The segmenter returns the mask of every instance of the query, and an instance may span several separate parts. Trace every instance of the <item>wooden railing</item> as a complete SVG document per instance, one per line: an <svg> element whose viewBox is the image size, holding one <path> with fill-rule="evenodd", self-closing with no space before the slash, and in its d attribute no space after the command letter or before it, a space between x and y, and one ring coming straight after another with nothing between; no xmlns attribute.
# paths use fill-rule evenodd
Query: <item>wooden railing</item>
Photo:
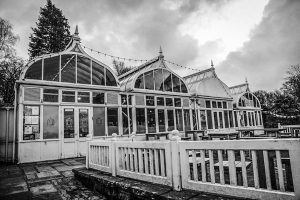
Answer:
<svg viewBox="0 0 300 200"><path fill-rule="evenodd" d="M150 182L173 186L174 190L189 189L247 198L262 199L300 199L300 139L291 139L277 140L279 139L255 140L205 141L180 141L180 137L174 137L169 141L133 141L93 141L88 144L89 152L87 159L87 167L109 172L114 176L118 175Z"/></svg>

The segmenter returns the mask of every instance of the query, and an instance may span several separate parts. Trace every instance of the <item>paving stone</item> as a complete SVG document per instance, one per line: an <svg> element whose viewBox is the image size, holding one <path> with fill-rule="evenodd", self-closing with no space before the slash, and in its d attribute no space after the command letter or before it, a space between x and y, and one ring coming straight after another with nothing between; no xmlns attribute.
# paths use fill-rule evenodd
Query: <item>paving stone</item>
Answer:
<svg viewBox="0 0 300 200"><path fill-rule="evenodd" d="M55 170L51 171L44 171L36 174L38 178L43 178L56 176L60 176L59 172L57 171L53 171Z"/></svg>
<svg viewBox="0 0 300 200"><path fill-rule="evenodd" d="M32 180L37 178L36 173L31 173L33 174L29 173L31 174L26 174L27 181L28 180Z"/></svg>
<svg viewBox="0 0 300 200"><path fill-rule="evenodd" d="M66 171L62 172L62 175L65 177L73 177L74 175L75 174L71 171Z"/></svg>
<svg viewBox="0 0 300 200"><path fill-rule="evenodd" d="M35 166L23 166L22 168L25 174L31 173L29 174L36 173L37 172L35 168L33 167Z"/></svg>
<svg viewBox="0 0 300 200"><path fill-rule="evenodd" d="M65 165L63 166L59 166L55 167L56 170L60 172L66 171L70 171L75 167Z"/></svg>
<svg viewBox="0 0 300 200"><path fill-rule="evenodd" d="M48 193L36 195L35 194L32 198L32 200L62 200L62 198L58 192L53 192L52 193Z"/></svg>
<svg viewBox="0 0 300 200"><path fill-rule="evenodd" d="M54 171L55 169L50 166L37 166L36 168L38 172L45 172L50 171Z"/></svg>
<svg viewBox="0 0 300 200"><path fill-rule="evenodd" d="M46 193L50 193L57 192L57 191L53 185L51 184L47 184L43 185L40 185L33 187L30 188L30 190L33 194L34 195L38 195Z"/></svg>
<svg viewBox="0 0 300 200"><path fill-rule="evenodd" d="M181 190L183 191L178 192L180 191L171 191L167 193L161 195L161 197L165 199L169 199L180 200L189 199L193 197L198 195L199 193L199 192L188 190Z"/></svg>
<svg viewBox="0 0 300 200"><path fill-rule="evenodd" d="M26 183L23 177L12 177L10 178L5 178L0 180L0 197L3 196L9 195L17 193L27 192L28 190Z"/></svg>

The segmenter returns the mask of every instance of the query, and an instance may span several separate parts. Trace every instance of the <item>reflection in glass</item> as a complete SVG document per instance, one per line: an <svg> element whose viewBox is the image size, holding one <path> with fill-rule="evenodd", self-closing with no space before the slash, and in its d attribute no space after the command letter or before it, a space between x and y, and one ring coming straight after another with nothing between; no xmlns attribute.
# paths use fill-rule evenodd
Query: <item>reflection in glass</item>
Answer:
<svg viewBox="0 0 300 200"><path fill-rule="evenodd" d="M136 108L136 119L137 129L137 133L142 133L142 134L146 132L145 125L145 109L143 108Z"/></svg>
<svg viewBox="0 0 300 200"><path fill-rule="evenodd" d="M174 98L174 101L175 107L181 107L182 105L181 106L182 102L181 104L181 98Z"/></svg>
<svg viewBox="0 0 300 200"><path fill-rule="evenodd" d="M198 126L197 119L196 111L194 110L192 110L192 118L193 126L193 130L198 130Z"/></svg>
<svg viewBox="0 0 300 200"><path fill-rule="evenodd" d="M173 88L173 92L180 92L180 80L176 75L172 74Z"/></svg>
<svg viewBox="0 0 300 200"><path fill-rule="evenodd" d="M156 132L156 128L155 113L155 109L147 109L147 117L148 133L154 133Z"/></svg>
<svg viewBox="0 0 300 200"><path fill-rule="evenodd" d="M207 127L206 122L205 110L200 110L200 116L201 126L201 130L206 130Z"/></svg>
<svg viewBox="0 0 300 200"><path fill-rule="evenodd" d="M154 96L146 96L146 105L149 106L154 106Z"/></svg>
<svg viewBox="0 0 300 200"><path fill-rule="evenodd" d="M93 104L104 104L104 93L97 92L93 92Z"/></svg>
<svg viewBox="0 0 300 200"><path fill-rule="evenodd" d="M218 117L218 113L216 112L213 113L214 117L214 121L215 129L218 129L219 127Z"/></svg>
<svg viewBox="0 0 300 200"><path fill-rule="evenodd" d="M113 75L110 71L106 69L106 86L117 86L117 83Z"/></svg>
<svg viewBox="0 0 300 200"><path fill-rule="evenodd" d="M178 131L183 131L183 124L182 111L181 109L177 109L175 110L176 116L176 126Z"/></svg>
<svg viewBox="0 0 300 200"><path fill-rule="evenodd" d="M147 72L144 74L145 78L145 89L154 90L154 81L153 74L153 70L152 70L148 72Z"/></svg>
<svg viewBox="0 0 300 200"><path fill-rule="evenodd" d="M78 92L78 96L77 99L79 103L90 103L90 93L88 92Z"/></svg>
<svg viewBox="0 0 300 200"><path fill-rule="evenodd" d="M58 106L50 106L44 105L43 112L43 139L57 139L58 137Z"/></svg>
<svg viewBox="0 0 300 200"><path fill-rule="evenodd" d="M127 108L122 108L122 115L123 129L123 135L128 135L129 133L128 118Z"/></svg>
<svg viewBox="0 0 300 200"><path fill-rule="evenodd" d="M95 85L105 85L105 84L104 67L93 61L92 64L92 84Z"/></svg>
<svg viewBox="0 0 300 200"><path fill-rule="evenodd" d="M165 130L165 117L164 110L162 109L158 109L158 120L159 128L159 132L165 132L166 128Z"/></svg>
<svg viewBox="0 0 300 200"><path fill-rule="evenodd" d="M44 80L51 81L59 81L59 56L54 56L56 57L45 58L44 61Z"/></svg>
<svg viewBox="0 0 300 200"><path fill-rule="evenodd" d="M221 112L219 112L219 118L220 124L219 124L221 129L224 128L223 119L223 113Z"/></svg>
<svg viewBox="0 0 300 200"><path fill-rule="evenodd" d="M229 128L228 114L228 111L226 110L225 109L224 114L225 128Z"/></svg>
<svg viewBox="0 0 300 200"><path fill-rule="evenodd" d="M211 110L207 110L207 125L208 129L213 129L213 125L212 112Z"/></svg>
<svg viewBox="0 0 300 200"><path fill-rule="evenodd" d="M42 59L41 59L37 61L32 64L26 72L25 77L25 79L34 79L41 80L42 78Z"/></svg>
<svg viewBox="0 0 300 200"><path fill-rule="evenodd" d="M168 131L170 131L174 130L175 126L174 128L174 111L172 110L167 110L168 124Z"/></svg>
<svg viewBox="0 0 300 200"><path fill-rule="evenodd" d="M43 101L46 102L58 102L58 90L56 89L44 89L43 92Z"/></svg>
<svg viewBox="0 0 300 200"><path fill-rule="evenodd" d="M191 130L190 119L190 111L187 109L185 109L184 112L184 119L185 131L187 131Z"/></svg>
<svg viewBox="0 0 300 200"><path fill-rule="evenodd" d="M75 102L75 91L62 91L62 102Z"/></svg>
<svg viewBox="0 0 300 200"><path fill-rule="evenodd" d="M62 55L61 58L61 81L64 82L75 83L76 81L76 74L75 70L76 64L76 55L74 54L70 55Z"/></svg>
<svg viewBox="0 0 300 200"><path fill-rule="evenodd" d="M89 122L88 113L88 109L79 109L79 137L86 137L89 133Z"/></svg>
<svg viewBox="0 0 300 200"><path fill-rule="evenodd" d="M75 137L74 133L75 135L74 122L74 109L70 108L65 108L64 111L64 138L73 138Z"/></svg>
<svg viewBox="0 0 300 200"><path fill-rule="evenodd" d="M144 77L142 73L137 79L135 83L135 88L137 88L144 89Z"/></svg>
<svg viewBox="0 0 300 200"><path fill-rule="evenodd" d="M173 106L173 98L166 98L166 106Z"/></svg>
<svg viewBox="0 0 300 200"><path fill-rule="evenodd" d="M108 131L108 135L112 135L114 133L118 134L118 108L107 108L107 115Z"/></svg>
<svg viewBox="0 0 300 200"><path fill-rule="evenodd" d="M181 92L184 93L188 93L187 88L183 81L181 79Z"/></svg>
<svg viewBox="0 0 300 200"><path fill-rule="evenodd" d="M229 123L231 128L234 127L233 124L233 112L231 111L229 111Z"/></svg>
<svg viewBox="0 0 300 200"><path fill-rule="evenodd" d="M170 72L166 70L163 70L164 78L164 90L167 91L172 92L172 76Z"/></svg>
<svg viewBox="0 0 300 200"><path fill-rule="evenodd" d="M157 106L164 106L164 97L157 97Z"/></svg>
<svg viewBox="0 0 300 200"><path fill-rule="evenodd" d="M155 90L163 91L164 87L163 86L164 79L162 69L157 69L155 70L154 71L155 86Z"/></svg>
<svg viewBox="0 0 300 200"><path fill-rule="evenodd" d="M91 84L91 66L90 68L91 63L90 59L87 58L79 55L77 57L77 83L86 84Z"/></svg>
<svg viewBox="0 0 300 200"><path fill-rule="evenodd" d="M103 107L94 107L93 110L93 126L94 136L105 136L105 108Z"/></svg>

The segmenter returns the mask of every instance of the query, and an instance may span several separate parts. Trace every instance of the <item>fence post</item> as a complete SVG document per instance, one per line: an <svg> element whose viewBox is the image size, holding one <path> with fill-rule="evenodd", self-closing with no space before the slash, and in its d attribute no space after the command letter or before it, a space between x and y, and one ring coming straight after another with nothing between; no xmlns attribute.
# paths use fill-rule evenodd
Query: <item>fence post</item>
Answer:
<svg viewBox="0 0 300 200"><path fill-rule="evenodd" d="M179 146L178 141L182 140L181 139L179 136L179 131L177 130L173 130L171 134L170 141L171 139L171 155L172 167L172 171L173 189L176 191L180 191L182 190L181 175L180 161L179 150Z"/></svg>
<svg viewBox="0 0 300 200"><path fill-rule="evenodd" d="M91 142L87 141L87 145L86 158L86 168L89 169L89 164L90 150L90 143Z"/></svg>
<svg viewBox="0 0 300 200"><path fill-rule="evenodd" d="M115 133L112 134L111 147L111 162L112 176L116 176L116 151L117 151L116 148L117 134Z"/></svg>

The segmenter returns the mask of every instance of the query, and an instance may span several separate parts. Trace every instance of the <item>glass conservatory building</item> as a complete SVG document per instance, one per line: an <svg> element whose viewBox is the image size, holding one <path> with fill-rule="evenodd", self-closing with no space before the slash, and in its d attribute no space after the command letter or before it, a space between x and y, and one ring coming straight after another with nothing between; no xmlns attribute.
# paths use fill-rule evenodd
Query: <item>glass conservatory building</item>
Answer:
<svg viewBox="0 0 300 200"><path fill-rule="evenodd" d="M240 126L262 126L260 105L257 99L249 91L235 99L230 90L217 76L213 68L184 77L180 77L167 66L161 51L158 56L138 67L118 77L111 68L86 54L80 45L80 41L77 30L65 51L58 53L41 56L31 61L23 71L16 87L16 129L18 137L18 158L20 163L83 156L86 152L86 141L92 139L103 139L110 138L113 133L117 133L120 139L128 139L131 133L135 131L137 140L145 140L147 133L165 133L176 129L182 134L189 130L204 130L211 133L229 131L234 130Z"/></svg>

